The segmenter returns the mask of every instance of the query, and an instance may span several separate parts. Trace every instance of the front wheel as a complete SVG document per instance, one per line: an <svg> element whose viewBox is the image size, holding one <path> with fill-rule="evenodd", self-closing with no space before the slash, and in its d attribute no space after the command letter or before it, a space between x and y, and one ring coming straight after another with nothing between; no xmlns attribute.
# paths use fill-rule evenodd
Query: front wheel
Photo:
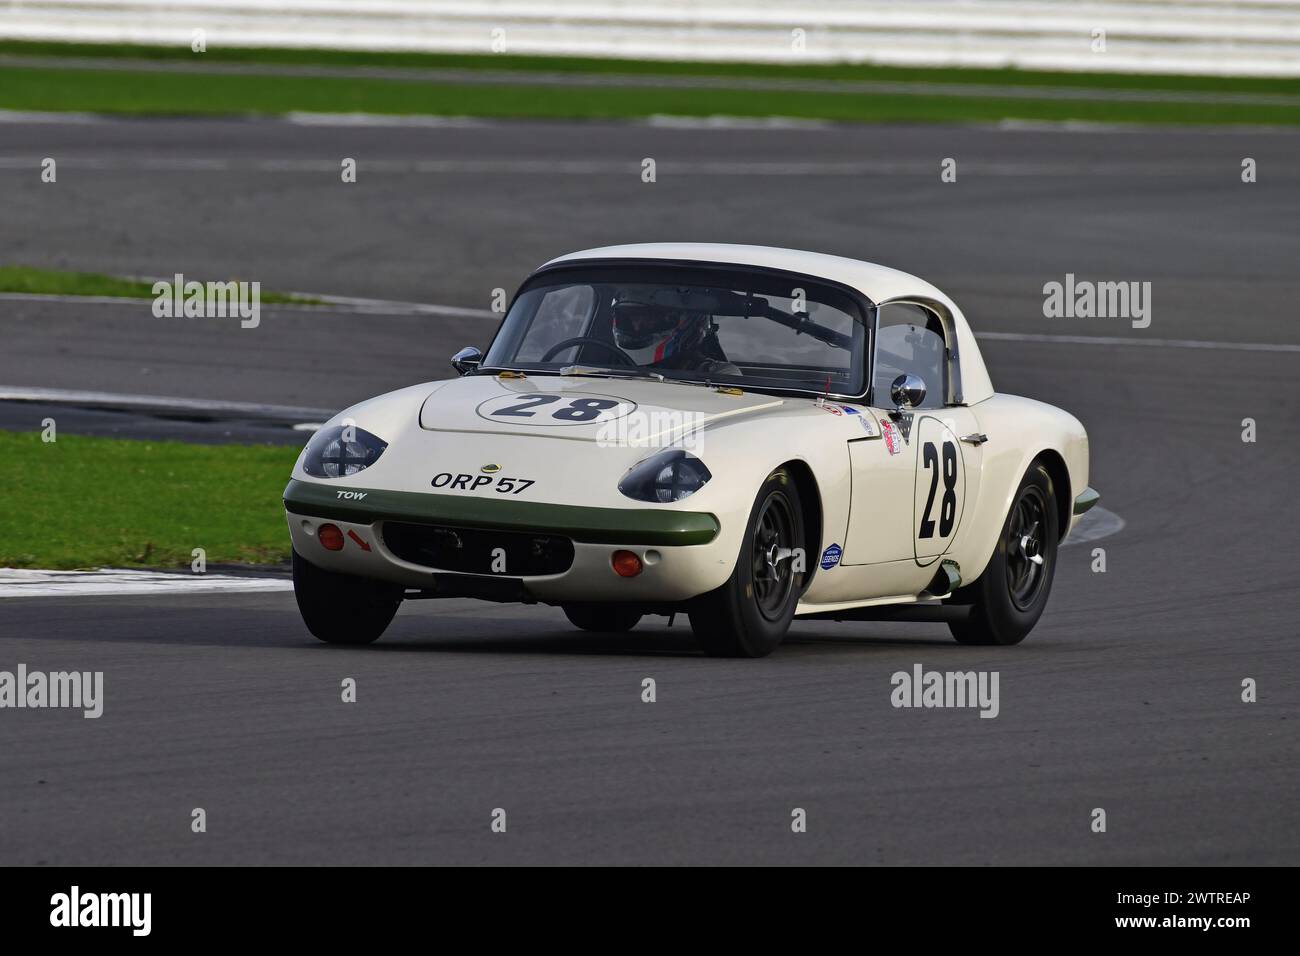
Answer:
<svg viewBox="0 0 1300 956"><path fill-rule="evenodd" d="M690 626L698 642L710 656L762 657L771 653L782 641L791 623L804 581L803 565L805 541L800 497L796 482L786 469L779 469L767 477L754 502L734 572L723 586L694 600L689 611Z"/></svg>
<svg viewBox="0 0 1300 956"><path fill-rule="evenodd" d="M394 617L402 598L402 589L396 585L320 569L300 556L295 550L291 556L295 595L304 622L311 633L320 640L331 644L362 645L371 643L382 635Z"/></svg>
<svg viewBox="0 0 1300 956"><path fill-rule="evenodd" d="M969 645L1013 645L1021 642L1034 626L1045 608L1053 579L1059 539L1059 526L1054 485L1048 472L1041 462L1034 462L1021 481L992 557L980 578L970 586L959 591L956 598L971 602L971 614L966 620L949 622L949 629L958 642Z"/></svg>

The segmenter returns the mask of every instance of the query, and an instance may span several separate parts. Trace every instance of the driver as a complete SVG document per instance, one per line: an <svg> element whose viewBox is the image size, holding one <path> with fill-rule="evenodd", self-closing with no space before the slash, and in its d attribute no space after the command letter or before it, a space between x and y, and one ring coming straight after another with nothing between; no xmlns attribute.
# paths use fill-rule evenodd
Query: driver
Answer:
<svg viewBox="0 0 1300 956"><path fill-rule="evenodd" d="M740 369L728 361L718 342L710 313L700 308L703 302L691 302L696 294L690 289L652 288L619 289L612 302L612 330L615 343L642 367L657 370L683 370L703 374L742 375Z"/></svg>

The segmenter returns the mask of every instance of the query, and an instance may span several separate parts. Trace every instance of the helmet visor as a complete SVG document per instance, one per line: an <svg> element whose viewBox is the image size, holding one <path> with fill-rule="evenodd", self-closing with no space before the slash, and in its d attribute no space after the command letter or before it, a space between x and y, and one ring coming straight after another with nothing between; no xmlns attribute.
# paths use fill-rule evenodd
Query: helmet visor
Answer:
<svg viewBox="0 0 1300 956"><path fill-rule="evenodd" d="M644 348L666 337L678 324L681 317L679 310L670 309L660 305L632 300L616 300L613 304L613 331L616 342L621 348L628 349Z"/></svg>

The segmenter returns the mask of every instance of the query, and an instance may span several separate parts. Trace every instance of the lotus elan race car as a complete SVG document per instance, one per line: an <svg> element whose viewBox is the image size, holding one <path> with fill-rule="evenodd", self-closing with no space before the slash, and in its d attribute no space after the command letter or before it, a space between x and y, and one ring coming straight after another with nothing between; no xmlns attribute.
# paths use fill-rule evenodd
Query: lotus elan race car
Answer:
<svg viewBox="0 0 1300 956"><path fill-rule="evenodd" d="M1065 411L1028 399L995 393L974 337L957 305L931 284L899 271L842 257L765 247L694 243L628 245L576 252L542 265L520 288L486 354L467 347L451 360L460 377L407 387L348 408L318 430L300 455L283 498L293 545L294 591L308 630L327 643L364 644L381 636L405 598L465 597L560 606L576 627L599 632L627 632L645 615L686 614L700 646L713 655L764 657L779 644L794 618L849 620L902 619L943 621L965 645L1016 644L1033 628L1048 600L1060 542L1099 495L1089 487L1088 441L1081 423Z"/></svg>

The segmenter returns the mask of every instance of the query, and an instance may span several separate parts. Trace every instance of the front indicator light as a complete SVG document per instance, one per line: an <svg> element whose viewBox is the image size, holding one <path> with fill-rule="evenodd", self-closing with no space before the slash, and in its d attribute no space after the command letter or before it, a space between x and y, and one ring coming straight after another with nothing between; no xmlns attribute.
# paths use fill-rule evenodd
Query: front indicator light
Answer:
<svg viewBox="0 0 1300 956"><path fill-rule="evenodd" d="M345 539L341 530L333 524L324 524L318 529L317 536L322 546L328 551L341 551L345 545Z"/></svg>
<svg viewBox="0 0 1300 956"><path fill-rule="evenodd" d="M627 578L635 577L640 574L643 568L642 561L635 553L625 550L614 551L611 557L611 564L615 572L620 576Z"/></svg>

